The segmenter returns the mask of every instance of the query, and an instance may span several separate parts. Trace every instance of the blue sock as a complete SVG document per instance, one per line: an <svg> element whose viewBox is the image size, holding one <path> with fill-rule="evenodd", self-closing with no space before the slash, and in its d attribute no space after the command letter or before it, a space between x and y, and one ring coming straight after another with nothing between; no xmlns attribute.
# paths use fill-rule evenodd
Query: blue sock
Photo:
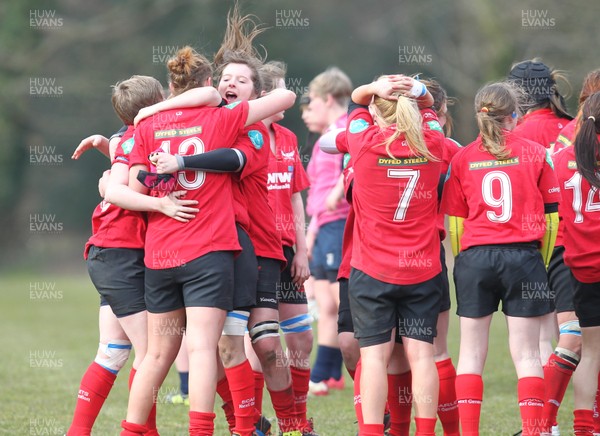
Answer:
<svg viewBox="0 0 600 436"><path fill-rule="evenodd" d="M342 371L343 359L341 351L339 348L334 348L331 358L330 367L330 374L333 379L338 380L342 377Z"/></svg>
<svg viewBox="0 0 600 436"><path fill-rule="evenodd" d="M341 354L340 350L337 348L319 345L317 351L317 356L311 372L310 380L313 382L325 381L332 377L331 372L332 363L337 353Z"/></svg>
<svg viewBox="0 0 600 436"><path fill-rule="evenodd" d="M189 393L189 386L188 382L189 378L189 372L179 372L180 384L180 390L183 395L188 395Z"/></svg>

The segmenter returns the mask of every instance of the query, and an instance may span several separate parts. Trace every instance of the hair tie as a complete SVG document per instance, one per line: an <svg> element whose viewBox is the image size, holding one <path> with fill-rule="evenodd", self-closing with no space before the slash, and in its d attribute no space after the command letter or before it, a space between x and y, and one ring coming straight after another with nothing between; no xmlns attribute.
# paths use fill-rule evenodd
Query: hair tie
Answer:
<svg viewBox="0 0 600 436"><path fill-rule="evenodd" d="M488 108L484 106L484 108L483 106L480 110L480 112L488 113L489 111L489 109Z"/></svg>
<svg viewBox="0 0 600 436"><path fill-rule="evenodd" d="M593 120L594 124L596 121L596 120L594 116L590 116L586 119L591 120L589 119Z"/></svg>

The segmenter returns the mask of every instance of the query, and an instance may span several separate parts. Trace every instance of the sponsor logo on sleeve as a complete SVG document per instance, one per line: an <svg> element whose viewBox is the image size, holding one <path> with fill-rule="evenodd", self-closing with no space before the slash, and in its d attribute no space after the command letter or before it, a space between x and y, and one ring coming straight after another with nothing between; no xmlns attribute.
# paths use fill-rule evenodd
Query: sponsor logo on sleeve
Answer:
<svg viewBox="0 0 600 436"><path fill-rule="evenodd" d="M130 154L133 148L134 144L134 139L133 137L121 144L121 147L123 151L126 155Z"/></svg>
<svg viewBox="0 0 600 436"><path fill-rule="evenodd" d="M545 152L545 157L546 161L551 168L554 169L554 165L551 157L549 151L549 149L546 149Z"/></svg>
<svg viewBox="0 0 600 436"><path fill-rule="evenodd" d="M225 108L232 109L236 107L237 105L241 103L241 101L235 101L237 102L233 102L225 106Z"/></svg>
<svg viewBox="0 0 600 436"><path fill-rule="evenodd" d="M263 136L260 131L256 130L250 130L248 133L248 137L249 137L251 142L256 149L261 149L264 144L264 140Z"/></svg>
<svg viewBox="0 0 600 436"><path fill-rule="evenodd" d="M441 126L438 121L434 120L430 121L427 121L426 123L432 131L433 130L443 132L443 130Z"/></svg>
<svg viewBox="0 0 600 436"><path fill-rule="evenodd" d="M365 120L361 118L353 120L352 120L349 126L349 129L350 133L355 134L359 133L365 130L369 127L369 123Z"/></svg>

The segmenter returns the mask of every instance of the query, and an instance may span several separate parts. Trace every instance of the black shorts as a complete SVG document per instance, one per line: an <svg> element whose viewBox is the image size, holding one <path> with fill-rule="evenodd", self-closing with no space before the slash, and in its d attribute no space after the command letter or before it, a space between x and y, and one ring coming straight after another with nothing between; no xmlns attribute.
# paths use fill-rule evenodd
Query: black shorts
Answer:
<svg viewBox="0 0 600 436"><path fill-rule="evenodd" d="M579 320L579 325L584 328L587 327L595 327L600 326L600 312L598 309L600 306L600 282L592 283L586 283L580 282L573 276L574 290L574 295L573 300L576 314Z"/></svg>
<svg viewBox="0 0 600 436"><path fill-rule="evenodd" d="M442 243L440 243L440 257L442 270L441 274L442 294L439 313L441 313L446 311L450 309L451 305L450 292L450 288L448 276L448 271L446 263L445 249Z"/></svg>
<svg viewBox="0 0 600 436"><path fill-rule="evenodd" d="M144 298L145 289L144 284L144 250L140 249L118 248L100 248L92 245L89 250L87 262L88 273L101 298L101 305L109 305L115 315L119 318L135 314L147 310Z"/></svg>
<svg viewBox="0 0 600 436"><path fill-rule="evenodd" d="M337 282L337 275L342 257L342 246L344 227L346 222L345 218L337 221L330 222L320 227L314 245L310 265L311 273L316 280L327 280L331 283Z"/></svg>
<svg viewBox="0 0 600 436"><path fill-rule="evenodd" d="M349 279L341 278L338 280L339 284L339 294L340 302L338 310L338 334L344 332L348 332L353 333L354 329L350 307L349 296Z"/></svg>
<svg viewBox="0 0 600 436"><path fill-rule="evenodd" d="M431 343L436 335L436 326L440 307L441 293L441 273L429 280L411 285L399 285L382 282L371 277L357 269L352 268L349 284L349 296L355 335L359 342L360 348L390 342L392 329L397 327L400 336Z"/></svg>
<svg viewBox="0 0 600 436"><path fill-rule="evenodd" d="M234 310L248 310L256 304L256 296L258 280L258 264L253 245L247 233L240 225L236 225L238 239L242 249L241 253L235 257L234 264L234 283L233 306Z"/></svg>
<svg viewBox="0 0 600 436"><path fill-rule="evenodd" d="M457 314L464 317L475 318L487 316L498 310L498 304L502 300L502 310L506 315L516 317L534 317L548 314L554 310L554 297L548 285L547 274L541 255L533 244L503 244L472 247L460 253L456 258L454 272L457 300Z"/></svg>
<svg viewBox="0 0 600 436"><path fill-rule="evenodd" d="M281 270L281 261L276 259L267 258L259 256L257 257L258 267L258 281L256 297L256 303L254 307L278 309L277 292L278 283L280 282Z"/></svg>
<svg viewBox="0 0 600 436"><path fill-rule="evenodd" d="M163 313L187 307L212 307L229 311L233 309L233 295L234 253L230 251L214 251L174 268L157 270L146 268L145 277L146 291L145 298L147 310L152 313Z"/></svg>
<svg viewBox="0 0 600 436"><path fill-rule="evenodd" d="M555 297L555 304L557 313L566 312L570 312L575 310L573 302L574 282L569 268L565 265L563 257L565 251L564 246L558 246L554 248L547 272L550 289L553 293Z"/></svg>
<svg viewBox="0 0 600 436"><path fill-rule="evenodd" d="M277 299L279 303L294 304L307 304L307 300L305 290L303 285L299 286L294 283L291 274L291 267L295 253L293 248L285 245L283 247L283 252L287 262L284 270L280 272L280 280L277 286L276 293L277 291Z"/></svg>

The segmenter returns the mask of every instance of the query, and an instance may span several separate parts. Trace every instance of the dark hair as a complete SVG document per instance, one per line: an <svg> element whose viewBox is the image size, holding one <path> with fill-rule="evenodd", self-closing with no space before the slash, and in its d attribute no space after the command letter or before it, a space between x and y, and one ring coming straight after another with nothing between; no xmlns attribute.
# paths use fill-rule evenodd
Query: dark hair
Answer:
<svg viewBox="0 0 600 436"><path fill-rule="evenodd" d="M579 129L574 144L578 172L595 188L600 189L600 179L598 175L600 168L598 161L600 157L600 143L597 136L600 132L600 91L588 97L583 106Z"/></svg>
<svg viewBox="0 0 600 436"><path fill-rule="evenodd" d="M180 94L190 89L203 86L207 79L211 77L212 73L212 67L209 61L202 55L197 52L190 46L185 46L177 51L175 55L168 60L167 65L169 73L169 80L173 87L175 95Z"/></svg>
<svg viewBox="0 0 600 436"><path fill-rule="evenodd" d="M508 79L521 87L530 99L522 104L524 112L545 108L550 108L557 117L573 120L566 107L565 97L558 91L557 81L562 80L569 88L570 86L565 75L559 71L551 68L546 65L537 58L514 64L509 74Z"/></svg>
<svg viewBox="0 0 600 436"><path fill-rule="evenodd" d="M588 73L584 79L581 91L579 97L579 105L581 106L589 96L595 93L600 91L600 69L596 69Z"/></svg>
<svg viewBox="0 0 600 436"><path fill-rule="evenodd" d="M281 79L285 80L286 73L287 71L287 67L285 63L280 61L268 61L260 68L259 72L264 91L269 92L273 90L277 87L277 82Z"/></svg>
<svg viewBox="0 0 600 436"><path fill-rule="evenodd" d="M454 99L448 96L446 90L442 87L440 83L433 79L424 79L419 81L424 84L434 99L433 108L437 114L445 116L446 120L445 125L442 127L446 136L451 136L453 125L453 120L451 115L447 109L448 107L454 105ZM442 109L445 102L446 106L446 111L442 113Z"/></svg>
<svg viewBox="0 0 600 436"><path fill-rule="evenodd" d="M253 39L267 29L254 22L256 16L249 14L242 17L237 0L234 6L229 12L227 19L227 28L221 46L215 55L213 61L216 71L215 78L215 82L218 83L226 66L232 63L242 64L247 65L251 71L255 94L259 96L263 88L259 71L266 56L266 50L261 45L265 54L261 54L253 45Z"/></svg>
<svg viewBox="0 0 600 436"><path fill-rule="evenodd" d="M163 100L162 86L158 80L149 76L135 75L128 79L117 83L113 87L111 100L115 111L121 120L127 125L133 125L135 117L142 108L150 106Z"/></svg>

